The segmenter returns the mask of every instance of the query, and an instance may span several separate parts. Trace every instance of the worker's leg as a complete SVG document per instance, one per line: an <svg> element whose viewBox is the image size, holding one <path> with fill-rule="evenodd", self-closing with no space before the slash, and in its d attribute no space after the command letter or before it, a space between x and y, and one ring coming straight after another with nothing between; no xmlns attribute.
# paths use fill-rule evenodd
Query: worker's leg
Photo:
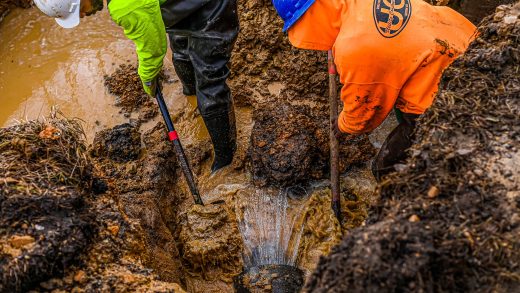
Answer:
<svg viewBox="0 0 520 293"><path fill-rule="evenodd" d="M236 134L234 110L230 90L226 82L230 72L227 65L230 59L232 50L238 34L238 20L235 0L217 1L219 5L206 5L204 9L214 9L211 13L212 17L204 29L191 35L189 42L189 52L196 79L196 87L198 107L213 142L215 156L212 168L213 172L231 163L236 147Z"/></svg>
<svg viewBox="0 0 520 293"><path fill-rule="evenodd" d="M176 73L180 80L183 86L183 95L195 95L196 91L196 83L194 69L189 56L188 51L188 44L189 36L178 34L180 33L170 32L169 34L170 44L173 54L173 62Z"/></svg>
<svg viewBox="0 0 520 293"><path fill-rule="evenodd" d="M407 155L406 151L411 147L414 137L414 132L416 124L416 120L420 115L412 114L402 113L402 120L393 131L389 134L375 158L372 164L372 172L377 181L381 180L382 176L386 175L391 172L395 171L394 165L405 162Z"/></svg>

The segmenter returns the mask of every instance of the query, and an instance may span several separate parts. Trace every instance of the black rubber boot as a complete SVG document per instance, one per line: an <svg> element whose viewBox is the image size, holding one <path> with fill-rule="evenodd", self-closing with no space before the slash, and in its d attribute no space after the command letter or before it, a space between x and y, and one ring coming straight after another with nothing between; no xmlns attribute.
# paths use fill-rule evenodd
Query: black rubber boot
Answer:
<svg viewBox="0 0 520 293"><path fill-rule="evenodd" d="M406 151L410 148L413 142L416 123L416 121L419 116L420 115L404 113L401 112L402 114L400 118L401 121L385 140L381 148L372 163L372 172L377 181L380 182L383 176L395 171L394 164L404 163L406 160L408 155Z"/></svg>
<svg viewBox="0 0 520 293"><path fill-rule="evenodd" d="M231 110L229 112L220 115L216 115L209 117L202 116L212 141L214 152L214 158L211 170L212 174L231 163L236 149L236 130L234 112L235 111Z"/></svg>
<svg viewBox="0 0 520 293"><path fill-rule="evenodd" d="M230 90L226 83L230 72L227 65L230 59L232 50L238 34L239 28L236 0L202 0L204 3L199 9L186 11L189 15L173 25L167 27L174 54L173 59L176 71L184 85L185 93L193 93L191 86L194 76L198 108L212 139L215 157L211 170L214 172L231 163L236 147L236 138L235 121ZM181 7L194 7L200 0L179 0L166 2L174 5L167 9L168 4L160 7L164 12L170 11L172 15L179 12ZM191 66L187 65L189 60Z"/></svg>
<svg viewBox="0 0 520 293"><path fill-rule="evenodd" d="M170 40L170 44L173 54L173 62L175 71L181 82L183 86L183 94L189 96L196 95L196 82L194 70L193 66L188 53L188 44L189 38L188 36L176 35L171 33L169 36Z"/></svg>

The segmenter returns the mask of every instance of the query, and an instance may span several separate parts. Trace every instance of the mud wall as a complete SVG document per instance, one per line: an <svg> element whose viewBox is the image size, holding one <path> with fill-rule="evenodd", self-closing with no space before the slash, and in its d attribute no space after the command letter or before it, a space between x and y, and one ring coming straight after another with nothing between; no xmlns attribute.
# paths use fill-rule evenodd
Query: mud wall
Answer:
<svg viewBox="0 0 520 293"><path fill-rule="evenodd" d="M520 65L519 39L520 27L520 2L512 7L502 7L492 16L485 19L479 29L481 34L465 54L444 72L439 95L431 109L421 118L417 134L418 138L411 151L412 157L403 170L386 178L381 187L381 199L372 212L367 226L352 231L332 253L321 260L306 287L306 292L457 292L514 292L519 290L519 275L518 266L520 242L519 236L520 171L518 160L520 153L519 133L520 101L520 77L517 71Z"/></svg>

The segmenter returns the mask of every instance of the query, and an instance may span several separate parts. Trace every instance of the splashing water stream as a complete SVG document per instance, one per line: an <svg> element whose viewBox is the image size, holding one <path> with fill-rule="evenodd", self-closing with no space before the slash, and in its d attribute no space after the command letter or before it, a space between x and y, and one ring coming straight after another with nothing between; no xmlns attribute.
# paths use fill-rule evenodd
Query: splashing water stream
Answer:
<svg viewBox="0 0 520 293"><path fill-rule="evenodd" d="M260 190L256 189L253 194L248 196L249 199L247 204L235 209L242 212L239 216L239 228L243 238L244 246L244 263L246 267L251 267L270 264L287 265L296 266L299 246L303 229L303 223L297 220L302 213L303 209L302 201L292 198L289 191Z"/></svg>

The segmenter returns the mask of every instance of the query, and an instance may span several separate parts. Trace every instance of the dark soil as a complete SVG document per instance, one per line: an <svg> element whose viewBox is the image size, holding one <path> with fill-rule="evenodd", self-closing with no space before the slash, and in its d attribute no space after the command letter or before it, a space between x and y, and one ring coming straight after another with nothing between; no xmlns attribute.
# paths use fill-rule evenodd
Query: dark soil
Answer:
<svg viewBox="0 0 520 293"><path fill-rule="evenodd" d="M80 254L90 244L97 226L92 214L90 205L85 201L83 189L90 180L92 166L86 156L86 148L83 143L84 137L79 121L51 118L44 122L30 122L7 128L0 129L0 288L0 292L10 292L25 291L52 276L60 276L76 263Z"/></svg>
<svg viewBox="0 0 520 293"><path fill-rule="evenodd" d="M480 36L470 47L443 75L440 92L434 106L420 119L416 143L411 149L412 158L395 173L386 178L381 187L381 200L373 211L367 226L353 230L329 256L322 258L306 286L306 292L515 292L520 289L520 219L518 213L520 201L520 170L518 163L520 148L520 76L518 72L520 65L520 2L513 7L502 7L492 16L485 19L480 27Z"/></svg>
<svg viewBox="0 0 520 293"><path fill-rule="evenodd" d="M296 100L309 100L327 102L327 65L326 56L323 52L299 50L291 46L287 38L282 31L283 23L273 6L271 0L244 0L238 2L241 29L233 53L231 63L231 76L229 83L232 90L234 100L237 105L252 105L260 109L260 104L279 99L278 94L269 92L268 86L273 83L282 83L282 92L290 92L281 99L285 102Z"/></svg>
<svg viewBox="0 0 520 293"><path fill-rule="evenodd" d="M273 184L284 186L288 186L315 179L321 179L329 176L329 122L327 117L320 117L325 111L326 106L312 108L304 105L293 106L275 104L256 111L253 118L255 123L251 137L252 144L250 149L251 167L255 183L260 185ZM361 164L371 159L375 153L375 149L366 136L362 136L352 141L340 141L340 171L345 172L347 168L357 164Z"/></svg>
<svg viewBox="0 0 520 293"><path fill-rule="evenodd" d="M121 112L128 116L133 112L139 112L139 121L144 122L154 118L158 113L157 107L153 99L146 94L143 89L142 83L137 72L137 66L129 64L121 64L117 70L109 76L105 76L105 85L110 93L116 96L116 105L122 108Z"/></svg>
<svg viewBox="0 0 520 293"><path fill-rule="evenodd" d="M137 159L141 150L141 137L137 126L128 123L119 125L111 129L107 129L96 133L93 143L91 154L95 157L107 157L116 162L128 162Z"/></svg>

